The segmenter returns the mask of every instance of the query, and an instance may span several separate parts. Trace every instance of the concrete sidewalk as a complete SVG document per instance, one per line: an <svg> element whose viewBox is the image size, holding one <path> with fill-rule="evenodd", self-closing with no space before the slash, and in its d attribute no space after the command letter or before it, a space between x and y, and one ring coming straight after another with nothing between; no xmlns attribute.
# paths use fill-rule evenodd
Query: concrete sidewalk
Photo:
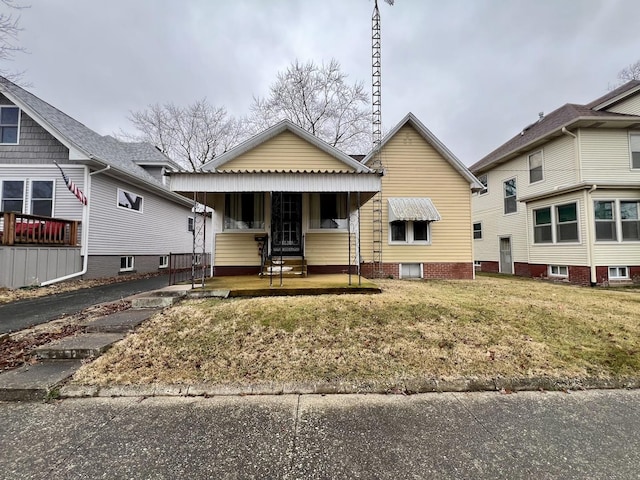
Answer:
<svg viewBox="0 0 640 480"><path fill-rule="evenodd" d="M162 275L154 277L139 279L66 292L38 298L22 300L0 306L0 334L13 332L50 321L63 315L70 315L97 304L115 301L144 292L160 289L168 286L169 279L167 275Z"/></svg>
<svg viewBox="0 0 640 480"><path fill-rule="evenodd" d="M273 479L430 479L476 479L637 478L640 461L640 391L614 391L562 392L532 392L503 395L496 393L460 393L412 395L296 395L200 398L91 398L49 403L0 403L0 446L0 478L41 479L45 478L210 479L264 478Z"/></svg>

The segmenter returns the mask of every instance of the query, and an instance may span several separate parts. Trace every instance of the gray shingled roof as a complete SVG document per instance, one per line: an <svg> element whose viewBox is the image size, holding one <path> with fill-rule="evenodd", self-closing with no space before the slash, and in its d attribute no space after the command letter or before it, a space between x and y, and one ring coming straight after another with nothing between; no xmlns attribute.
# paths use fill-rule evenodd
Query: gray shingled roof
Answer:
<svg viewBox="0 0 640 480"><path fill-rule="evenodd" d="M640 116L629 115L597 110L593 110L592 108L633 88L640 85L640 81L632 81L587 105L567 104L559 108L527 127L521 132L474 164L469 169L475 174L482 173L491 167L501 163L516 155L522 149L528 145L543 139L578 120L591 118L595 119L626 120L635 120L640 122Z"/></svg>
<svg viewBox="0 0 640 480"><path fill-rule="evenodd" d="M135 162L148 163L167 163L168 158L152 145L143 143L126 143L109 136L103 136L44 101L6 79L0 76L0 92L8 94L37 115L36 121L44 121L50 129L58 132L60 136L84 154L148 184L159 187L168 192L170 191Z"/></svg>

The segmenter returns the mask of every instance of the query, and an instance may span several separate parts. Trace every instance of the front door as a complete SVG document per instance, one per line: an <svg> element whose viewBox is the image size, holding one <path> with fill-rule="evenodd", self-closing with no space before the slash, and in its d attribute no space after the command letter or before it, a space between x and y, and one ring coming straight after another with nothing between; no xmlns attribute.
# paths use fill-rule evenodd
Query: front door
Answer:
<svg viewBox="0 0 640 480"><path fill-rule="evenodd" d="M302 194L296 193L289 193L275 192L272 194L271 217L271 254L276 256L281 254L284 255L301 255L302 251L302 235L301 231L302 215Z"/></svg>
<svg viewBox="0 0 640 480"><path fill-rule="evenodd" d="M513 273L512 264L511 239L508 237L500 238L500 273L511 274Z"/></svg>

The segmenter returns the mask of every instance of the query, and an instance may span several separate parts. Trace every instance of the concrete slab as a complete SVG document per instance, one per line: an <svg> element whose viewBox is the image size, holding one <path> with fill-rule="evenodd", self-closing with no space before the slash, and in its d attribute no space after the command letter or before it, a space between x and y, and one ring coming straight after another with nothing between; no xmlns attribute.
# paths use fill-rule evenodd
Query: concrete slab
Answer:
<svg viewBox="0 0 640 480"><path fill-rule="evenodd" d="M86 323L86 333L124 333L129 332L156 313L160 309L129 309L124 311L104 316Z"/></svg>
<svg viewBox="0 0 640 480"><path fill-rule="evenodd" d="M124 338L124 334L116 333L88 333L72 337L68 337L45 345L36 349L34 352L37 357L43 359L78 359L94 357L98 356L105 352L115 342Z"/></svg>
<svg viewBox="0 0 640 480"><path fill-rule="evenodd" d="M0 375L0 401L33 401L45 399L51 390L57 385L72 375L81 366L82 362L78 360L61 360L52 362L44 362L33 365L27 365Z"/></svg>
<svg viewBox="0 0 640 480"><path fill-rule="evenodd" d="M131 297L132 307L133 309L160 308L168 307L179 301L186 296L186 291L182 290L175 291L167 290L159 290L156 291L138 295Z"/></svg>

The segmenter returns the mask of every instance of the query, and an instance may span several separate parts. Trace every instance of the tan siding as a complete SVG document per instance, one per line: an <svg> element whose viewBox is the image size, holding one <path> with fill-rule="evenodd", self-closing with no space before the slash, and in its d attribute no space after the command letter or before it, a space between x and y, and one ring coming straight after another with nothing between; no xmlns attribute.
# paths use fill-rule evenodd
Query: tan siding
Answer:
<svg viewBox="0 0 640 480"><path fill-rule="evenodd" d="M473 260L472 248L470 190L469 183L420 136L417 131L410 126L405 126L384 146L383 157L385 175L382 180L383 202L383 262L469 262ZM441 215L442 220L431 224L431 245L388 245L388 205L386 200L390 197L427 197L431 199ZM362 223L362 235L363 257L365 261L372 261L372 201L363 208Z"/></svg>
<svg viewBox="0 0 640 480"><path fill-rule="evenodd" d="M620 241L612 242L595 242L593 249L594 264L608 266L621 266L640 265L640 242ZM605 190L599 189L594 191L591 195L591 200L611 200L615 201L624 200L635 200L640 199L640 191L636 190ZM618 238L620 238L620 232L618 232Z"/></svg>
<svg viewBox="0 0 640 480"><path fill-rule="evenodd" d="M353 170L349 166L292 133L286 131L221 166L220 170L291 170L295 171L308 170Z"/></svg>
<svg viewBox="0 0 640 480"><path fill-rule="evenodd" d="M308 232L305 236L305 256L309 265L346 265L349 263L348 254L348 232Z"/></svg>
<svg viewBox="0 0 640 480"><path fill-rule="evenodd" d="M583 180L587 182L594 182L615 181L619 182L632 181L636 182L640 181L640 171L630 169L630 153L629 138L627 130L611 129L581 129L580 133L582 166L583 170Z"/></svg>
<svg viewBox="0 0 640 480"><path fill-rule="evenodd" d="M583 200L583 191L530 203L527 207L528 218L532 219L533 211L535 209L547 207L552 207L569 203L576 202L578 209L579 234L580 240L578 244L565 244L561 243L549 244L533 244L533 220L529 221L529 236L530 240L529 263L536 264L583 265L588 265L588 248L587 250L588 239L586 227L586 207Z"/></svg>
<svg viewBox="0 0 640 480"><path fill-rule="evenodd" d="M217 233L215 241L216 248L215 261L215 266L260 266L260 258L255 237L256 232L246 233L236 233L226 232L224 233Z"/></svg>
<svg viewBox="0 0 640 480"><path fill-rule="evenodd" d="M605 109L611 112L626 114L635 115L640 115L640 93L637 93L632 97L610 108Z"/></svg>

